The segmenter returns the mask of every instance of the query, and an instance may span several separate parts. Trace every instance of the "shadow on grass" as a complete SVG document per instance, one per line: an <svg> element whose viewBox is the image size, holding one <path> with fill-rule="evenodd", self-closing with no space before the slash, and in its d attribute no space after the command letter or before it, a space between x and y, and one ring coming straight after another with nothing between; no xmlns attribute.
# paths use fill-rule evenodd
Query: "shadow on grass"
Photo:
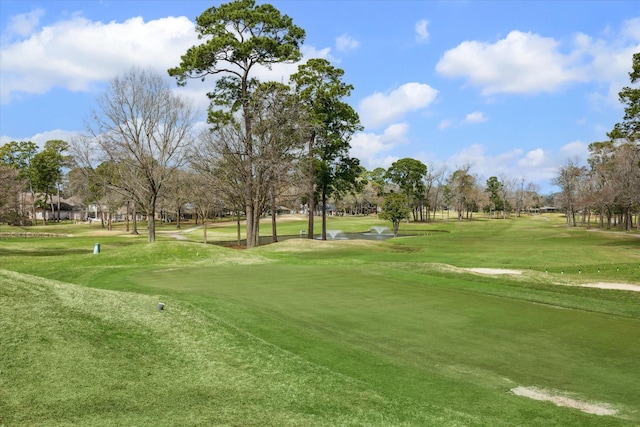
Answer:
<svg viewBox="0 0 640 427"><path fill-rule="evenodd" d="M76 254L81 254L92 253L93 248L89 249L53 249L49 248L45 249L17 250L10 249L0 248L0 257L9 256L22 256L41 257L64 256Z"/></svg>
<svg viewBox="0 0 640 427"><path fill-rule="evenodd" d="M51 245L47 243L41 247L32 247L36 245L29 245L29 248L20 248L22 245L6 247L0 247L0 259L4 257L14 257L18 256L35 257L52 257L74 255L85 254L89 254L93 253L95 248L92 240L87 240L87 244L78 248L78 240L75 240L72 248L56 244ZM136 244L136 242L109 242L108 245L111 249L115 247L120 248ZM28 243L30 239L22 239ZM38 243L42 242L39 239Z"/></svg>

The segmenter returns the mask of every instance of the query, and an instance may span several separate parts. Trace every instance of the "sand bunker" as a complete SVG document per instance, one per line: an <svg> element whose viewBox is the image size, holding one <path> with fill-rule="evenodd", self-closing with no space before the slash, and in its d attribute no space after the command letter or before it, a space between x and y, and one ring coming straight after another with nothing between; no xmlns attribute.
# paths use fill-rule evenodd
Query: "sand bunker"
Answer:
<svg viewBox="0 0 640 427"><path fill-rule="evenodd" d="M531 387L517 387L510 390L516 395L526 397L536 400L543 401L549 401L559 406L578 409L586 413L598 415L616 415L617 411L613 409L607 404L597 404L576 400L565 396L552 394L548 391Z"/></svg>
<svg viewBox="0 0 640 427"><path fill-rule="evenodd" d="M485 268L470 268L465 270L467 270L475 273L493 275L503 275L505 274L518 275L522 274L522 271L518 270L507 269Z"/></svg>
<svg viewBox="0 0 640 427"><path fill-rule="evenodd" d="M603 289L620 290L625 290L629 291L640 292L640 285L629 284L619 283L588 283L586 284L581 284L578 286Z"/></svg>
<svg viewBox="0 0 640 427"><path fill-rule="evenodd" d="M568 285L571 286L577 286L613 290L620 290L640 292L640 285L623 283L612 283L601 282L597 283L587 283L575 285ZM520 275L524 273L520 270L491 268L468 268L464 270L479 274L494 275Z"/></svg>

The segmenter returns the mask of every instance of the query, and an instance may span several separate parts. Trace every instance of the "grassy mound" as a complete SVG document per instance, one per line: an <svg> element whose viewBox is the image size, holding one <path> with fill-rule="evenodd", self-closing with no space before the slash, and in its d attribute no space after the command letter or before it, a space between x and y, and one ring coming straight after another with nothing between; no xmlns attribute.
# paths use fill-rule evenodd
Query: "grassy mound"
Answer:
<svg viewBox="0 0 640 427"><path fill-rule="evenodd" d="M258 425L403 425L403 421L393 417L396 403L385 399L361 383L302 360L187 304L173 301L161 312L155 307L160 297L78 287L63 283L0 270L2 319L0 324L2 391L0 423L8 425ZM419 417L411 417L414 422L429 421Z"/></svg>

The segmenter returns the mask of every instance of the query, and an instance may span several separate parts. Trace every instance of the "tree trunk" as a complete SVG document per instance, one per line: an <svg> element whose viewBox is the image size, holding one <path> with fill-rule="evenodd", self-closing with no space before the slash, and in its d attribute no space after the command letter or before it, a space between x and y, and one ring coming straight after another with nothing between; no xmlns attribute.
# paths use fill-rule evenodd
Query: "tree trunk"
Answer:
<svg viewBox="0 0 640 427"><path fill-rule="evenodd" d="M322 190L322 240L326 240L326 192L324 187Z"/></svg>
<svg viewBox="0 0 640 427"><path fill-rule="evenodd" d="M397 237L399 228L400 221L398 220L393 220L392 224L393 228L394 237Z"/></svg>
<svg viewBox="0 0 640 427"><path fill-rule="evenodd" d="M155 209L153 206L148 214L147 223L148 221L148 242L154 242L156 239L156 235L155 214Z"/></svg>
<svg viewBox="0 0 640 427"><path fill-rule="evenodd" d="M252 122L249 102L248 71L246 71L241 80L242 106L245 129L244 141L245 157L244 163L245 183L246 186L245 191L246 238L246 248L252 248L257 246L259 242L257 238L259 232L257 229L259 225L255 222L256 208L254 198L254 191L253 160Z"/></svg>
<svg viewBox="0 0 640 427"><path fill-rule="evenodd" d="M308 206L308 222L307 239L314 239L314 224L315 202L315 174L313 160L313 148L315 137L315 130L311 135L309 141L308 149L309 161L308 180L309 178L308 199L309 197Z"/></svg>
<svg viewBox="0 0 640 427"><path fill-rule="evenodd" d="M203 243L206 244L207 244L207 223L205 219L204 218L202 222L203 226Z"/></svg>
<svg viewBox="0 0 640 427"><path fill-rule="evenodd" d="M624 227L625 231L630 231L631 229L631 211L630 207L626 207L624 213L625 219L624 223Z"/></svg>
<svg viewBox="0 0 640 427"><path fill-rule="evenodd" d="M57 193L57 206L58 210L57 217L57 222L60 222L60 211L61 207L60 194L60 184L58 183L56 183Z"/></svg>
<svg viewBox="0 0 640 427"><path fill-rule="evenodd" d="M31 185L33 185L30 183L31 202L32 214L32 224L37 225L36 209L36 205L35 194Z"/></svg>
<svg viewBox="0 0 640 427"><path fill-rule="evenodd" d="M137 235L139 234L137 230L137 216L136 205L134 201L133 205L132 216L133 221L132 226L132 234Z"/></svg>
<svg viewBox="0 0 640 427"><path fill-rule="evenodd" d="M272 231L272 241L273 243L278 242L277 231L277 227L276 214L277 212L275 196L274 192L272 191L271 195L272 201L271 199L272 211L271 219Z"/></svg>
<svg viewBox="0 0 640 427"><path fill-rule="evenodd" d="M50 197L51 209L52 215L52 219L54 222L56 221L55 208L53 200L53 195L51 194L48 196Z"/></svg>
<svg viewBox="0 0 640 427"><path fill-rule="evenodd" d="M601 229L605 228L604 227L604 219L605 209L604 205L602 205L600 210L599 227Z"/></svg>
<svg viewBox="0 0 640 427"><path fill-rule="evenodd" d="M257 209L256 209L254 205L253 212L253 246L251 247L256 247L260 245L259 237L260 225L260 220L261 212Z"/></svg>
<svg viewBox="0 0 640 427"><path fill-rule="evenodd" d="M125 222L126 220L126 232L129 232L130 230L129 224L130 220L129 216L130 214L130 202L131 201L127 200L126 207Z"/></svg>
<svg viewBox="0 0 640 427"><path fill-rule="evenodd" d="M241 228L240 213L238 212L236 213L237 225L237 245L240 246L241 242Z"/></svg>
<svg viewBox="0 0 640 427"><path fill-rule="evenodd" d="M135 207L135 202L133 207L132 214L132 229L131 233L135 235L139 234L137 230L137 213Z"/></svg>
<svg viewBox="0 0 640 427"><path fill-rule="evenodd" d="M249 176L246 180L247 191L247 195L245 195L245 204L246 226L246 247L249 248L255 247L255 243L254 236L255 233L253 220L254 212L253 202L252 198L249 194L253 194L253 184L252 180Z"/></svg>

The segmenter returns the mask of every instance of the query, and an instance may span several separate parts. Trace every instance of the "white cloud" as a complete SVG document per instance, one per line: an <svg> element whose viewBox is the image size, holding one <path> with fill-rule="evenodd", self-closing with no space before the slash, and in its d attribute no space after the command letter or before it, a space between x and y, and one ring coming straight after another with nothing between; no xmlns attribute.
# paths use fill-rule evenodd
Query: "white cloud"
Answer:
<svg viewBox="0 0 640 427"><path fill-rule="evenodd" d="M33 142L40 147L43 147L45 143L50 140L63 140L68 142L80 132L78 131L71 131L56 129L29 136L19 137L14 137L6 135L0 136L0 146L8 143L12 141L29 141Z"/></svg>
<svg viewBox="0 0 640 427"><path fill-rule="evenodd" d="M301 49L302 57L301 61L293 63L276 63L271 65L270 68L258 65L253 66L251 76L259 78L262 81L274 81L284 83L288 83L290 76L298 71L298 65L305 63L308 59L315 58L321 58L329 60L331 62L335 62L335 60L331 55L331 49L329 48L317 49L312 46L302 46ZM218 76L210 76L214 79Z"/></svg>
<svg viewBox="0 0 640 427"><path fill-rule="evenodd" d="M640 16L626 21L623 25L622 32L623 36L627 37L633 40L640 41Z"/></svg>
<svg viewBox="0 0 640 427"><path fill-rule="evenodd" d="M438 128L440 130L444 130L454 125L455 124L455 120L451 119L444 119L439 123Z"/></svg>
<svg viewBox="0 0 640 427"><path fill-rule="evenodd" d="M605 102L612 106L619 106L618 93L623 86L629 85L629 78L628 74L632 68L632 55L640 51L640 17L624 22L620 34L614 35L609 39L594 39L587 35L580 33L574 37L575 55L581 55L585 59L585 70L591 81L607 84L608 89L606 94L590 94L589 97L597 103Z"/></svg>
<svg viewBox="0 0 640 427"><path fill-rule="evenodd" d="M379 155L389 151L400 144L406 143L407 139L408 125L405 123L397 123L386 128L382 134L378 134L366 132L360 132L355 134L351 141L351 146L350 155L359 159L362 165L369 170L379 167L389 167L393 161L397 160L397 157L388 155L384 156Z"/></svg>
<svg viewBox="0 0 640 427"><path fill-rule="evenodd" d="M351 51L359 47L360 44L359 41L352 37L347 34L343 34L336 39L336 49L340 52L344 52Z"/></svg>
<svg viewBox="0 0 640 427"><path fill-rule="evenodd" d="M560 153L567 158L574 159L578 159L578 161L586 161L588 154L588 144L581 141L574 141L565 145L560 148Z"/></svg>
<svg viewBox="0 0 640 427"><path fill-rule="evenodd" d="M191 46L198 42L193 23L184 17L171 17L145 22L139 16L120 23L114 22L107 23L95 22L76 16L69 20L58 22L35 33L25 40L2 46L0 54L2 86L1 95L3 103L9 102L12 96L19 93L45 93L53 87L62 87L72 91L88 91L95 83L106 81L133 66L149 68L166 75L166 69L179 64L181 55Z"/></svg>
<svg viewBox="0 0 640 427"><path fill-rule="evenodd" d="M9 18L7 27L3 32L3 38L10 39L17 37L25 37L31 34L38 26L40 22L40 18L44 15L45 11L42 9L35 9L30 12L13 16Z"/></svg>
<svg viewBox="0 0 640 427"><path fill-rule="evenodd" d="M312 58L323 58L333 60L331 53L331 48L316 49L315 47L308 45L302 45L301 50L304 60Z"/></svg>
<svg viewBox="0 0 640 427"><path fill-rule="evenodd" d="M467 164L471 165L476 173L483 175L494 175L498 174L500 169L504 169L506 165L514 162L522 153L522 149L516 148L495 156L489 156L485 154L485 147L480 144L474 144L461 150L449 158L448 164L460 166Z"/></svg>
<svg viewBox="0 0 640 427"><path fill-rule="evenodd" d="M439 123L438 128L441 131L451 127L456 126L468 124L477 124L482 123L488 121L488 118L481 112L477 111L467 114L463 120L455 118L444 119Z"/></svg>
<svg viewBox="0 0 640 427"><path fill-rule="evenodd" d="M490 176L505 177L519 180L524 179L526 184L530 182L537 184L542 188L549 188L551 181L556 175L558 167L563 161L562 156L558 153L552 153L539 148L531 150L525 153L521 148L516 148L494 155L486 154L486 147L480 144L474 144L464 148L453 155L444 162L450 169L461 167L468 163L471 167L470 172L478 176L479 183L483 184Z"/></svg>
<svg viewBox="0 0 640 427"><path fill-rule="evenodd" d="M438 91L426 84L411 82L413 83L407 83L392 91L387 93L383 93L377 92L363 99L359 104L358 111L362 122L365 127L376 128L398 120L407 113L417 111L428 107L436 98Z"/></svg>
<svg viewBox="0 0 640 427"><path fill-rule="evenodd" d="M463 121L463 123L474 124L486 122L488 119L484 114L484 113L476 111L477 112L468 113Z"/></svg>
<svg viewBox="0 0 640 427"><path fill-rule="evenodd" d="M546 161L548 160L545 153L543 149L539 148L528 152L525 157L520 159L517 163L518 167L525 168L525 169L538 167L543 166Z"/></svg>
<svg viewBox="0 0 640 427"><path fill-rule="evenodd" d="M29 36L22 40L3 44L0 50L1 77L0 100L4 105L22 93L43 94L57 86L72 91L90 91L132 67L148 68L168 78L167 69L179 65L181 57L189 47L199 44L194 23L185 17L169 17L145 22L140 16L121 22L94 22L78 15L32 32L37 25L40 12L36 11L28 16L14 17L15 25L12 31ZM261 79L287 82L290 75L296 72L300 62L291 64L274 64L270 69L266 67L256 67L253 74ZM216 76L210 76L210 81L203 84L189 84L183 93L192 97L198 108L206 107L206 93L212 89ZM310 58L326 58L331 60L331 48L317 49L312 46L303 46L301 50L305 61Z"/></svg>
<svg viewBox="0 0 640 427"><path fill-rule="evenodd" d="M640 50L640 18L634 18L624 22L618 34L609 32L607 38L595 39L583 33L575 34L566 52L562 52L560 42L552 38L541 36L537 34L512 31L505 38L493 43L474 41L465 41L454 48L446 51L436 66L437 72L444 76L463 78L472 86L480 87L483 95L490 95L500 93L523 94L537 94L543 92L553 92L572 84L590 82L604 83L608 85L608 92L604 98L611 104L618 103L617 94L621 87L628 84L628 74L631 69L631 56ZM604 97L598 94L599 99Z"/></svg>
<svg viewBox="0 0 640 427"><path fill-rule="evenodd" d="M575 59L559 52L559 42L553 39L540 36L536 34L512 31L503 39L493 44L475 41L466 41L451 50L446 51L436 66L436 70L441 74L448 77L465 77L471 85L481 87L484 95L499 93L520 93L533 94L541 92L553 92L564 85L585 79L582 71L575 63Z"/></svg>
<svg viewBox="0 0 640 427"><path fill-rule="evenodd" d="M422 43L428 41L429 37L429 33L427 29L427 27L429 23L426 19L422 19L415 24L415 34L416 40L418 43Z"/></svg>

